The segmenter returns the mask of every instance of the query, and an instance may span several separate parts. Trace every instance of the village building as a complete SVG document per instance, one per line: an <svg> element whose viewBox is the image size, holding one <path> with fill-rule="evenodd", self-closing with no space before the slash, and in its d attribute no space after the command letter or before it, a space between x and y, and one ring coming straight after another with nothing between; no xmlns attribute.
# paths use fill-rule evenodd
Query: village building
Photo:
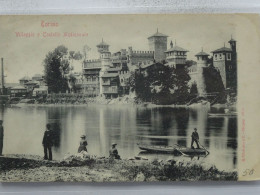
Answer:
<svg viewBox="0 0 260 195"><path fill-rule="evenodd" d="M10 89L10 93L11 97L21 97L26 96L28 92L27 93L27 89L23 86L18 85L18 86L13 87Z"/></svg>
<svg viewBox="0 0 260 195"><path fill-rule="evenodd" d="M22 86L26 83L32 80L31 79L31 78L27 76L25 76L19 80L20 85L22 85Z"/></svg>
<svg viewBox="0 0 260 195"><path fill-rule="evenodd" d="M210 55L203 51L203 50L195 55L197 61L195 62L191 60L191 64L187 63L187 56L188 50L176 45L175 46L171 40L170 46L167 50L167 40L168 36L161 33L157 29L156 33L148 37L149 51L143 51L133 50L132 46L127 49L122 49L119 51L112 54L109 50L109 45L102 40L97 46L97 50L99 53L99 59L84 60L83 65L83 72L81 92L90 96L104 96L107 98L117 97L129 93L129 79L132 72L138 71L146 75L149 70L153 69L156 71L160 69L159 64L177 68L187 67L191 79L189 85L190 87L193 83L197 83L198 95L201 96L205 95L205 81L203 75L204 68L208 66ZM232 39L229 41L231 48L224 47L213 51L213 66L218 69L226 89L232 89L236 91L237 62L236 45L236 41Z"/></svg>
<svg viewBox="0 0 260 195"><path fill-rule="evenodd" d="M225 47L225 46L219 49L212 51L213 55L213 66L217 68L219 70L225 89L227 89L233 91L235 94L237 90L237 57L236 46L236 42L231 36L231 40L229 41L230 47L231 48Z"/></svg>

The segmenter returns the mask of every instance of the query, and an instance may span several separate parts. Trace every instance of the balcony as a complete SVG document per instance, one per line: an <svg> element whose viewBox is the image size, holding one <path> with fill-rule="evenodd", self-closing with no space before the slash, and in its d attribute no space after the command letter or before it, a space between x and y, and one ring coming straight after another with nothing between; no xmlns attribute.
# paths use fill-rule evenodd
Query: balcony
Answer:
<svg viewBox="0 0 260 195"><path fill-rule="evenodd" d="M103 87L103 91L101 91L105 94L117 94L118 92L118 87L116 86L111 86L109 87Z"/></svg>

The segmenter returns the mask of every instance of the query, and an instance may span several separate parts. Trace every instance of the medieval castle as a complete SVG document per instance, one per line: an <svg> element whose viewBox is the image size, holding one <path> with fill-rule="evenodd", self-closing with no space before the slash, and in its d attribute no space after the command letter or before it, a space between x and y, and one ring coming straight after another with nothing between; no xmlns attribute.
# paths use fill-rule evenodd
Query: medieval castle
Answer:
<svg viewBox="0 0 260 195"><path fill-rule="evenodd" d="M130 72L137 70L144 71L159 62L169 66L180 67L186 66L187 58L187 53L189 51L170 42L170 47L167 48L167 41L168 36L161 33L157 29L156 33L148 37L149 51L137 51L130 47L127 49L122 49L115 53L111 54L108 44L102 40L97 46L97 50L99 53L99 59L84 60L83 65L83 79L77 83L81 85L80 89L82 93L88 94L91 96L95 96L99 95L111 98L116 97L120 94L125 94L129 92L129 82ZM236 92L237 84L237 63L236 42L233 38L229 41L230 47L222 47L211 52L212 56L203 51L203 50L195 55L197 59L195 64L188 67L190 78L191 76L190 84L197 83L198 95L202 96L206 93L205 88L205 83L203 75L203 69L211 64L219 71L224 85L225 89L230 89Z"/></svg>

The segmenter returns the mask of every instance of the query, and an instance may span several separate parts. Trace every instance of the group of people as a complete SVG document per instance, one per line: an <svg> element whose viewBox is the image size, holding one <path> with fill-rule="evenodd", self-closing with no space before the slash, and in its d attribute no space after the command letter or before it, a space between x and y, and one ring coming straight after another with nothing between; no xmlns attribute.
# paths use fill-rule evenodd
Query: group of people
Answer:
<svg viewBox="0 0 260 195"><path fill-rule="evenodd" d="M44 134L42 143L44 148L44 159L47 160L52 160L52 151L51 147L53 146L53 139L51 133L51 125L49 124L46 125L46 130ZM88 145L85 134L80 137L81 138L78 149L78 153L82 152L83 151L88 152L87 149L87 145ZM115 143L113 143L109 152L109 157L115 159L120 159L120 154L119 156L118 151L116 147L117 144Z"/></svg>
<svg viewBox="0 0 260 195"><path fill-rule="evenodd" d="M47 160L52 160L52 153L53 139L51 129L51 125L49 124L46 125L46 130L44 133L42 144L44 148L44 159ZM81 138L78 149L78 153L85 151L87 152L87 146L88 144L85 135L82 135ZM109 152L109 153L110 158L116 159L120 159L120 156L116 147L117 143L113 143ZM191 144L191 148L195 148L193 147L194 141L196 144L198 149L200 148L199 143L199 135L197 131L197 128L194 128L194 131L191 136L192 137ZM4 133L3 122L4 121L0 120L0 156L2 156L3 144Z"/></svg>

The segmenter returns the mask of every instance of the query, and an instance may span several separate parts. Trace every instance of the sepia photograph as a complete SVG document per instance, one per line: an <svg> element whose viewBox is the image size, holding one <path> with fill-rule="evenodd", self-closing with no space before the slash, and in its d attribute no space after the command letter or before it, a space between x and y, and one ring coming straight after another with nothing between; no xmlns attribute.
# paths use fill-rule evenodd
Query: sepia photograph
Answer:
<svg viewBox="0 0 260 195"><path fill-rule="evenodd" d="M239 137L238 119L239 67L242 63L238 60L245 42L238 26L243 17L235 14L211 15L196 14L190 15L164 14L166 15L76 15L0 16L0 55L1 59L0 76L0 182L66 182L143 182L166 181L238 181L238 162L246 162L246 150L243 146L243 139ZM256 170L249 168L242 173L252 175Z"/></svg>

